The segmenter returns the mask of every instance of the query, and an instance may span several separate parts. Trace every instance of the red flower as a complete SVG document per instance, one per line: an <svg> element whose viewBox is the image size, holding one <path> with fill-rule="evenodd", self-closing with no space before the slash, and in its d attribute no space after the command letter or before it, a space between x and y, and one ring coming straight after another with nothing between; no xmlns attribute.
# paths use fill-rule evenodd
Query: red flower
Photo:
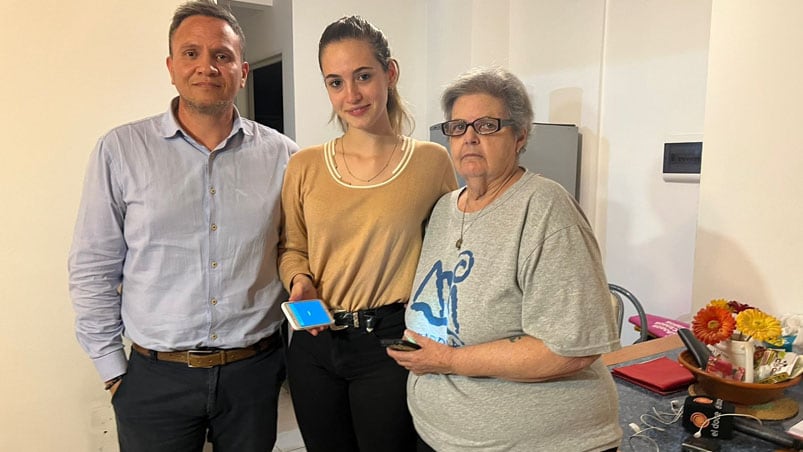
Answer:
<svg viewBox="0 0 803 452"><path fill-rule="evenodd" d="M752 309L752 307L747 304L741 303L735 300L732 300L728 302L728 306L731 312L735 314L737 314L743 311L748 309Z"/></svg>
<svg viewBox="0 0 803 452"><path fill-rule="evenodd" d="M712 345L727 339L730 339L736 327L736 323L729 309L719 306L712 306L710 305L698 311L692 321L692 329L695 336L703 342L707 344Z"/></svg>

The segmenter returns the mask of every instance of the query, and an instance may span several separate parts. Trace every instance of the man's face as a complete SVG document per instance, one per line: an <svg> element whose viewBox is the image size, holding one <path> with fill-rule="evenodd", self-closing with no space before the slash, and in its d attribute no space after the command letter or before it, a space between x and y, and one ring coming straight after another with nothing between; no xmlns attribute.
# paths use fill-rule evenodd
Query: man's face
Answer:
<svg viewBox="0 0 803 452"><path fill-rule="evenodd" d="M242 59L239 37L224 20L205 16L191 16L184 20L175 31L171 43L171 54L167 59L167 65L172 81L178 92L183 106L203 114L214 114L224 112L231 106L238 91L245 86L249 67Z"/></svg>

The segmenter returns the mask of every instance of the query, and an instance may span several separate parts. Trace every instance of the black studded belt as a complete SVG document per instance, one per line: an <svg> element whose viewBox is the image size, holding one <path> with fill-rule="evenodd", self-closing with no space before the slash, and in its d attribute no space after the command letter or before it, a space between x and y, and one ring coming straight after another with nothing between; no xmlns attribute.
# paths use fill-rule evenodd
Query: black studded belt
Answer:
<svg viewBox="0 0 803 452"><path fill-rule="evenodd" d="M381 318L391 315L400 311L404 310L405 306L403 303L395 303L375 308L356 311L333 311L333 315L335 322L330 328L335 331L348 328L363 329L370 332L376 327Z"/></svg>

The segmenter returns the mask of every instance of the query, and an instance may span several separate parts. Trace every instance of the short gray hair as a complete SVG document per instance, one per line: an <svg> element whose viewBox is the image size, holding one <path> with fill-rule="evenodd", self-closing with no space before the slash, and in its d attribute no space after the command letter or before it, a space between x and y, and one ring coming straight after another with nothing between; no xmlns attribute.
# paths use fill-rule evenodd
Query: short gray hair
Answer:
<svg viewBox="0 0 803 452"><path fill-rule="evenodd" d="M462 96L474 94L486 94L501 100L509 118L514 121L513 128L517 134L531 129L534 116L533 109L526 89L522 81L506 69L499 67L476 67L462 74L447 86L441 98L441 104L446 120L451 120L454 103Z"/></svg>

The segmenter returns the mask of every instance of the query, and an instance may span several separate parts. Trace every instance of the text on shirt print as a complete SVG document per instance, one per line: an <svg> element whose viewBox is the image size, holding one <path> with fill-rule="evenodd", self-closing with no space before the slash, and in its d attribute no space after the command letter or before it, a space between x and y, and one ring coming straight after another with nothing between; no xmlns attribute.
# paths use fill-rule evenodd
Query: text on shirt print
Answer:
<svg viewBox="0 0 803 452"><path fill-rule="evenodd" d="M410 310L418 312L425 317L428 324L434 327L435 332L446 330L446 337L440 334L434 334L430 331L425 334L431 339L453 346L461 346L466 344L459 338L460 328L458 317L458 304L459 294L458 285L470 276L474 263L474 257L471 251L467 250L460 253L458 260L452 271L443 270L443 262L439 260L435 262L430 270L423 279L415 292ZM437 296L437 307L426 300L421 300L420 296L427 289L431 289L427 293L434 292Z"/></svg>

